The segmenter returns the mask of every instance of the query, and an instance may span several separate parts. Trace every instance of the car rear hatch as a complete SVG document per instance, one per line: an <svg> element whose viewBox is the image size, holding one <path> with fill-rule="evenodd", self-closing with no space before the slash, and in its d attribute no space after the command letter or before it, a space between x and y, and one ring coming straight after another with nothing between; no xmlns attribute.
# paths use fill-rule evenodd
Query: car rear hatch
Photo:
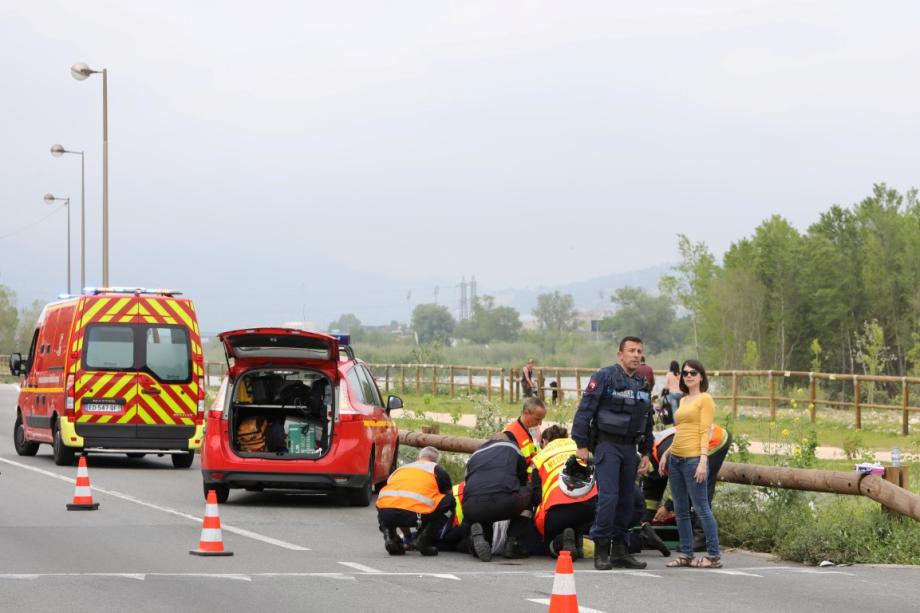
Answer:
<svg viewBox="0 0 920 613"><path fill-rule="evenodd" d="M252 368L271 366L306 366L319 370L325 374L334 385L338 383L339 346L336 339L326 334L283 328L255 328L224 332L218 335L224 347L231 379L235 379L243 372Z"/></svg>

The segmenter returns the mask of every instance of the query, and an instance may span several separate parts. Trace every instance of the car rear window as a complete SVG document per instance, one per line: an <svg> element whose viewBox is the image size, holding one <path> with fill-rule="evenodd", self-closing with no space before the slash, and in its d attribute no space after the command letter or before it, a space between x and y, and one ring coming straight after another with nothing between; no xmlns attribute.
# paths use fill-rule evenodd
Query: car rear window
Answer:
<svg viewBox="0 0 920 613"><path fill-rule="evenodd" d="M85 364L87 368L104 370L109 369L131 369L134 364L134 331L131 325L93 325L88 330L84 341L86 346L86 355Z"/></svg>
<svg viewBox="0 0 920 613"><path fill-rule="evenodd" d="M188 335L187 331L180 327L151 327L146 330L146 366L162 381L181 381L189 378L190 363L188 359L189 348Z"/></svg>
<svg viewBox="0 0 920 613"><path fill-rule="evenodd" d="M320 360L328 360L330 356L329 342L323 339L296 335L278 334L247 334L236 337L230 337L229 342L233 349L235 356L240 358L275 357L298 358Z"/></svg>

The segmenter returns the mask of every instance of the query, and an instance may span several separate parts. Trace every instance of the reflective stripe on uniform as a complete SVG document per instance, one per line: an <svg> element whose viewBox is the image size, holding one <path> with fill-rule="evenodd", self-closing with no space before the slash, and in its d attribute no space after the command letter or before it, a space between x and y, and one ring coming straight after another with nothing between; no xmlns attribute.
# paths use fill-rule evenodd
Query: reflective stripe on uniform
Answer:
<svg viewBox="0 0 920 613"><path fill-rule="evenodd" d="M434 506L434 501L430 498L424 496L415 492L403 490L382 490L378 495L378 499L389 497L401 497L413 499L427 505Z"/></svg>

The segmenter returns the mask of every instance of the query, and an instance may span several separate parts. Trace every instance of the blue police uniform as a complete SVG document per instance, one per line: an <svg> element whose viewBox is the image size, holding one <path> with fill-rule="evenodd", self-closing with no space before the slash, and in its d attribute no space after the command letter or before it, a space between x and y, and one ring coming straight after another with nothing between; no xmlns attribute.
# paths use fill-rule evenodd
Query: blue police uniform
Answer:
<svg viewBox="0 0 920 613"><path fill-rule="evenodd" d="M637 449L643 456L651 453L653 443L652 426L652 408L647 381L638 373L628 376L620 364L600 369L593 375L587 386L573 421L572 436L580 448L591 446L592 427L596 428L596 444L593 450L599 494L595 522L590 533L592 540L622 542L632 514L638 465Z"/></svg>

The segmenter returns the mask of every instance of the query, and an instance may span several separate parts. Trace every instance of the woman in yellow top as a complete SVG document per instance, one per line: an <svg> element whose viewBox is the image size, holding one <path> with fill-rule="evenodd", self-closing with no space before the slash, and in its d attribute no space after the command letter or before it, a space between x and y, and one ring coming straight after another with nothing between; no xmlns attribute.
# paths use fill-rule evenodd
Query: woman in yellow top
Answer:
<svg viewBox="0 0 920 613"><path fill-rule="evenodd" d="M714 401L708 393L708 380L703 366L698 360L686 360L681 368L680 390L684 393L675 416L676 432L671 446L660 462L660 468L669 478L680 540L680 555L666 566L672 567L693 566L704 568L718 568L722 567L717 525L711 510L707 490L707 485L709 445L714 416ZM707 553L705 557L693 559L693 534L688 497L701 522L705 534Z"/></svg>

